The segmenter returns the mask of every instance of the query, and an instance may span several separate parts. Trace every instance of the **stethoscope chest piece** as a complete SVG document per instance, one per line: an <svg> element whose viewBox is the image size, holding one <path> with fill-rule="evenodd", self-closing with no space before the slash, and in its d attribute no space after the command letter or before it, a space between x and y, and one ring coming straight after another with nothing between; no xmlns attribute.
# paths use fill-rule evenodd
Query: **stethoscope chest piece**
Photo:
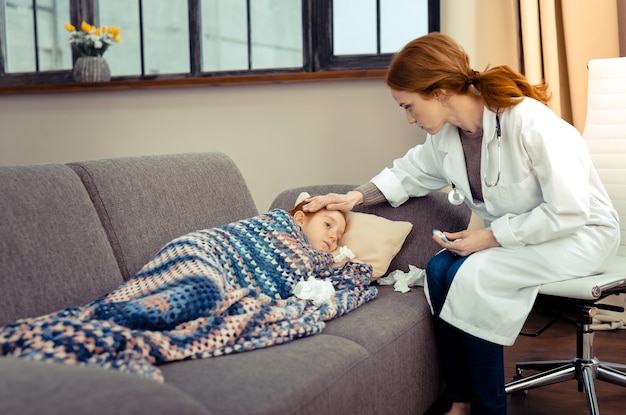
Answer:
<svg viewBox="0 0 626 415"><path fill-rule="evenodd" d="M461 205L464 201L464 196L460 194L456 188L456 187L452 186L452 190L448 193L448 198L449 202L453 205Z"/></svg>

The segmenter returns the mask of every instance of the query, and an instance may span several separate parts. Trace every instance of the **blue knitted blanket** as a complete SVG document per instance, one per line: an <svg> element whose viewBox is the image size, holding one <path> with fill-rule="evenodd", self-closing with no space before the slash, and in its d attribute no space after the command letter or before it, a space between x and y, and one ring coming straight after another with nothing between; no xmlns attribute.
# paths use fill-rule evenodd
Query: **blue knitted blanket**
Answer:
<svg viewBox="0 0 626 415"><path fill-rule="evenodd" d="M369 285L372 270L370 265L349 262L340 267L333 267L333 255L312 248L290 214L281 210L273 210L266 214L219 227L190 233L168 243L130 280L84 307L70 307L48 315L19 320L0 329L0 355L115 369L163 381L158 364L171 361L212 357L276 345L321 332L327 321L343 315L376 296L376 288ZM318 307L309 302L290 295L298 281L305 280L310 276L331 280L336 294Z"/></svg>

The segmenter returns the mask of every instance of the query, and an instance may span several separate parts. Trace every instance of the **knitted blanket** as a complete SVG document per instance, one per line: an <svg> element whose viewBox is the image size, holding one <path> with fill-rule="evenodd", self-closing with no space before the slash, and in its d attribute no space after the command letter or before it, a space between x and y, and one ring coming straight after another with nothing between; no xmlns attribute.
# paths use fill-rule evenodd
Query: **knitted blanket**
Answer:
<svg viewBox="0 0 626 415"><path fill-rule="evenodd" d="M312 248L290 214L281 210L274 210L266 214L219 227L191 233L169 242L130 280L84 307L70 307L48 315L19 320L0 329L0 355L115 369L163 381L158 365L165 362L212 357L276 345L321 332L327 321L343 315L376 296L376 288L368 286L372 270L369 265L349 262L340 267L332 267L333 255ZM296 284L310 276L329 279L335 288L335 295L318 307L310 301L296 298L291 293Z"/></svg>

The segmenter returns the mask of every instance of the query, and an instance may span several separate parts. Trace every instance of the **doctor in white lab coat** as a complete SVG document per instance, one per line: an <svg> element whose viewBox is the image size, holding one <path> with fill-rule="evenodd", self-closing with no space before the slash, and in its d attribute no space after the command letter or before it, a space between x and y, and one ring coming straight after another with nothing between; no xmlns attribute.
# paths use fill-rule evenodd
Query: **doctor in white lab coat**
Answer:
<svg viewBox="0 0 626 415"><path fill-rule="evenodd" d="M618 217L591 161L586 144L578 131L551 111L545 104L549 98L546 85L533 86L520 74L503 65L479 72L470 69L469 59L461 47L446 35L432 33L408 43L392 60L387 79L393 97L406 112L408 121L428 132L426 142L413 148L366 184L344 195L330 194L311 198L305 209L315 211L322 208L349 210L356 204L369 204L387 201L393 206L451 185L450 201L454 203L464 203L485 221L485 228L451 233L442 230L449 243L433 236L445 248L428 263L426 293L435 317L436 334L448 393L428 412L434 414L506 414L502 346L513 344L533 305L541 284L588 275L602 271L619 246Z"/></svg>

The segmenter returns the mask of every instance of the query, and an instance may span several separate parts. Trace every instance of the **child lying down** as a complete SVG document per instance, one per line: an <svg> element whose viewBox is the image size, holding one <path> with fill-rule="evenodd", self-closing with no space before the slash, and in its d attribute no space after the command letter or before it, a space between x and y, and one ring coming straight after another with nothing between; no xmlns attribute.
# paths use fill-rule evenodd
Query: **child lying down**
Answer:
<svg viewBox="0 0 626 415"><path fill-rule="evenodd" d="M109 368L163 381L158 364L177 360L213 357L280 344L321 332L326 321L339 317L375 297L378 291L369 285L372 269L370 265L348 261L337 264L332 257L347 224L341 212L323 210L314 214L305 213L297 206L291 213L277 209L255 217L185 235L169 242L132 278L112 291L83 307L71 307L40 317L21 319L0 329L0 355L54 362ZM335 292L321 305L291 295L295 285L312 277L331 282Z"/></svg>

